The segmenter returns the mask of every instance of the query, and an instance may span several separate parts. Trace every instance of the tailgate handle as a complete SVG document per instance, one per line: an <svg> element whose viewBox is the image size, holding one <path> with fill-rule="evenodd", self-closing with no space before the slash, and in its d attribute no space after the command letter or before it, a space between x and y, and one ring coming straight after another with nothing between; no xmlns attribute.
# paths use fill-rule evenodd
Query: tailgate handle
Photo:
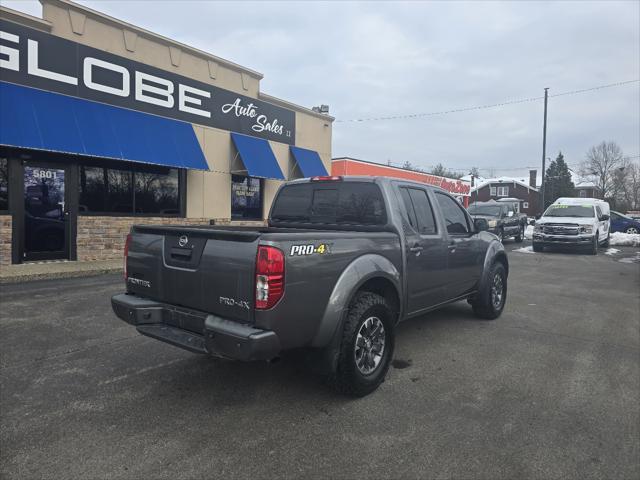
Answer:
<svg viewBox="0 0 640 480"><path fill-rule="evenodd" d="M190 258L192 254L192 250L190 249L186 249L174 247L172 247L170 251L172 257L183 257L186 259Z"/></svg>

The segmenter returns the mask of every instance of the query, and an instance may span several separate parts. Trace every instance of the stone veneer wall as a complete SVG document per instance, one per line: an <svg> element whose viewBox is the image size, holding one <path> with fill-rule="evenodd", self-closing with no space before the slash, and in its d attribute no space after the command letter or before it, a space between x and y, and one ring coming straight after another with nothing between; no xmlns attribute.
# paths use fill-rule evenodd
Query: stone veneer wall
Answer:
<svg viewBox="0 0 640 480"><path fill-rule="evenodd" d="M12 238L12 217L9 215L0 215L0 266L11 264Z"/></svg>
<svg viewBox="0 0 640 480"><path fill-rule="evenodd" d="M77 227L77 257L79 261L86 261L116 259L122 257L125 239L130 229L133 224L179 225L209 225L211 219L205 218L148 217L122 217L100 216L78 216ZM234 225L248 225L261 226L264 222L233 222ZM226 225L231 224L230 219L215 219L216 225Z"/></svg>

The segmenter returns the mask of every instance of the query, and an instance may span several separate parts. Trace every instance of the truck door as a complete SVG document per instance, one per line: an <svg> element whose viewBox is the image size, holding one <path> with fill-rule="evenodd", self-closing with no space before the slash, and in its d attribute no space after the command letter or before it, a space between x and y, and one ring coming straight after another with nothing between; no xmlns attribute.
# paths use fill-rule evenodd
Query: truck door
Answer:
<svg viewBox="0 0 640 480"><path fill-rule="evenodd" d="M407 294L407 310L409 314L416 313L446 300L447 252L445 235L438 230L432 206L425 190L414 186L408 187L400 186L399 191L405 211L403 217L403 229L405 234Z"/></svg>
<svg viewBox="0 0 640 480"><path fill-rule="evenodd" d="M448 280L447 289L447 295L449 299L458 297L473 289L479 280L484 259L484 253L483 242L476 235L469 216L458 202L448 195L440 192L434 192L438 203L447 232L448 239L447 246L447 276Z"/></svg>
<svg viewBox="0 0 640 480"><path fill-rule="evenodd" d="M508 235L516 234L519 230L519 219L516 215L513 204L508 204L503 207L503 213L505 228L505 232Z"/></svg>

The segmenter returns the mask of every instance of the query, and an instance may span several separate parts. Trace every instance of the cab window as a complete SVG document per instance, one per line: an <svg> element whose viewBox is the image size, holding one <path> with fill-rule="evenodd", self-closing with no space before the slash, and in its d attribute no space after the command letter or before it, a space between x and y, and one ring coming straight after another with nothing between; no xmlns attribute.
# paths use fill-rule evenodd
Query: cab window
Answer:
<svg viewBox="0 0 640 480"><path fill-rule="evenodd" d="M468 234L470 230L469 224L467 218L461 206L452 198L447 195L437 192L436 196L444 218L448 233L453 234Z"/></svg>

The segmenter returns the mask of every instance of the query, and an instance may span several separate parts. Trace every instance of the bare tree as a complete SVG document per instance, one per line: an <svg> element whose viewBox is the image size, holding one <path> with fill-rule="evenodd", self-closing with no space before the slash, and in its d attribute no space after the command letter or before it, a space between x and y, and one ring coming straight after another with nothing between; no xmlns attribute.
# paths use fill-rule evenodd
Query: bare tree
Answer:
<svg viewBox="0 0 640 480"><path fill-rule="evenodd" d="M611 195L614 181L614 170L620 167L623 161L623 155L622 150L614 141L604 141L599 144L590 148L586 154L586 158L582 163L580 169L581 175L593 179L597 186L601 197L605 198Z"/></svg>
<svg viewBox="0 0 640 480"><path fill-rule="evenodd" d="M629 209L634 210L640 209L640 163L630 163L625 167L626 175L626 180L625 199Z"/></svg>

